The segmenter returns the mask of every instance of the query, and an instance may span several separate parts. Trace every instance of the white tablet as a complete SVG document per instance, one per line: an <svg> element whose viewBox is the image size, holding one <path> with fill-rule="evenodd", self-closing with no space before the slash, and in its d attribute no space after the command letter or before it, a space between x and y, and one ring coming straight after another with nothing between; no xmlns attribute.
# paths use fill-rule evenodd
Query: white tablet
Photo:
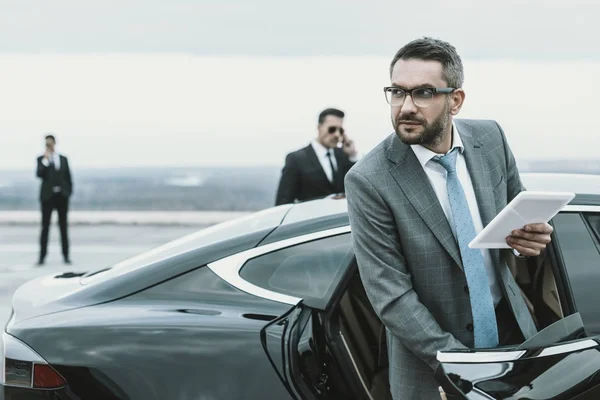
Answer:
<svg viewBox="0 0 600 400"><path fill-rule="evenodd" d="M506 243L506 239L514 229L522 229L526 224L535 223L544 223L549 221L566 205L575 197L575 194L570 192L547 192L523 191L516 196L469 244L469 248L487 248L498 249L511 247Z"/></svg>

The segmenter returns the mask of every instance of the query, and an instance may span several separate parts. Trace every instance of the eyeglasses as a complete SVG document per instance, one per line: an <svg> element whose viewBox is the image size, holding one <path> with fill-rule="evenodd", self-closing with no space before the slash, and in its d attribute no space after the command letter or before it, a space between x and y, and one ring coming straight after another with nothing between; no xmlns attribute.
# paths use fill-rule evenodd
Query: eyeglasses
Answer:
<svg viewBox="0 0 600 400"><path fill-rule="evenodd" d="M343 129L345 128L334 126L330 126L327 131L329 134L333 134L337 131L339 130L340 134L344 135L345 130Z"/></svg>
<svg viewBox="0 0 600 400"><path fill-rule="evenodd" d="M407 95L410 95L413 102L417 107L425 108L431 105L436 94L449 94L456 90L455 88L418 88L410 90L407 90L397 87L392 86L383 88L387 102L392 106L402 106L404 103Z"/></svg>

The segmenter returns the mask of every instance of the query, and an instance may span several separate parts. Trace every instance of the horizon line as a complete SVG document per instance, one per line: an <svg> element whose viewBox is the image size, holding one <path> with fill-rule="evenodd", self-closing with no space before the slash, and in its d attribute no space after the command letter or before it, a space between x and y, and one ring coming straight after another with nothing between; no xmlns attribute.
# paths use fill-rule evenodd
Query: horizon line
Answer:
<svg viewBox="0 0 600 400"><path fill-rule="evenodd" d="M140 164L118 165L99 165L77 166L78 170L94 170L131 169L169 168L255 168L279 168L283 167L283 163L275 164L183 164L160 164L152 165ZM591 157L587 158L580 158L568 157L544 158L520 158L516 159L517 164L524 162L559 162L563 161L587 163L588 162L597 162L597 159ZM32 168L23 166L24 167L0 167L0 172L5 172L12 171L12 172L29 170Z"/></svg>

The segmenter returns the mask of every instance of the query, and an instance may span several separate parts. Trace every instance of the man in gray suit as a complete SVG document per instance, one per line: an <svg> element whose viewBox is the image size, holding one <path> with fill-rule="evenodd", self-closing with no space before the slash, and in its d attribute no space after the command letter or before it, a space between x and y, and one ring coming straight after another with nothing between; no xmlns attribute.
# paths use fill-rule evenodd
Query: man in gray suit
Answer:
<svg viewBox="0 0 600 400"><path fill-rule="evenodd" d="M536 333L536 327L510 270L502 261L499 250L469 249L468 243L495 215L523 189L514 158L501 127L494 121L454 119L464 103L462 62L454 47L440 40L423 38L412 41L398 51L390 66L391 86L384 88L395 130L350 170L345 179L345 184L355 252L361 277L372 305L387 329L389 356L390 387L394 399L439 399L438 385L434 378L437 352L451 349L492 347L520 342ZM550 241L552 227L548 224L534 224L513 232L507 241L518 257L538 256Z"/></svg>

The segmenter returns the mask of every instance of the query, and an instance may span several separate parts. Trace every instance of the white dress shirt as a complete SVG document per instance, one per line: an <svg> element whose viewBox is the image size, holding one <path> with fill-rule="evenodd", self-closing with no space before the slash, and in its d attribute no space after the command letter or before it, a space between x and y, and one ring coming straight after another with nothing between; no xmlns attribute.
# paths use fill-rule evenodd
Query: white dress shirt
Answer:
<svg viewBox="0 0 600 400"><path fill-rule="evenodd" d="M438 154L420 145L411 145L414 153L417 157L427 175L445 214L448 220L455 237L456 237L455 226L453 218L446 185L447 171L443 166L431 159ZM476 233L478 233L483 229L483 225L471 178L468 171L464 155L464 147L462 141L455 125L453 123L452 140L452 146L451 150L458 147L459 151L456 162L456 170L458 178L463 188L472 217ZM502 294L500 286L497 280L496 273L490 253L487 249L481 249L495 306L501 300Z"/></svg>
<svg viewBox="0 0 600 400"><path fill-rule="evenodd" d="M59 170L60 168L60 156L57 152L53 152L50 156L51 157L54 164L56 170ZM42 164L47 167L50 165L49 160L45 158L42 158Z"/></svg>
<svg viewBox="0 0 600 400"><path fill-rule="evenodd" d="M57 171L60 170L60 156L57 152L53 152L50 156L51 159L54 165L54 167ZM47 167L50 165L49 159L45 158L42 158L42 164ZM56 186L54 187L53 188L53 192L57 193L61 191L61 187L60 186Z"/></svg>
<svg viewBox="0 0 600 400"><path fill-rule="evenodd" d="M311 143L312 148L313 148L322 167L329 181L333 183L333 172L329 161L329 157L327 156L327 152L330 151L332 164L333 164L334 168L338 169L337 161L335 156L334 149L328 149L316 140L313 140Z"/></svg>

